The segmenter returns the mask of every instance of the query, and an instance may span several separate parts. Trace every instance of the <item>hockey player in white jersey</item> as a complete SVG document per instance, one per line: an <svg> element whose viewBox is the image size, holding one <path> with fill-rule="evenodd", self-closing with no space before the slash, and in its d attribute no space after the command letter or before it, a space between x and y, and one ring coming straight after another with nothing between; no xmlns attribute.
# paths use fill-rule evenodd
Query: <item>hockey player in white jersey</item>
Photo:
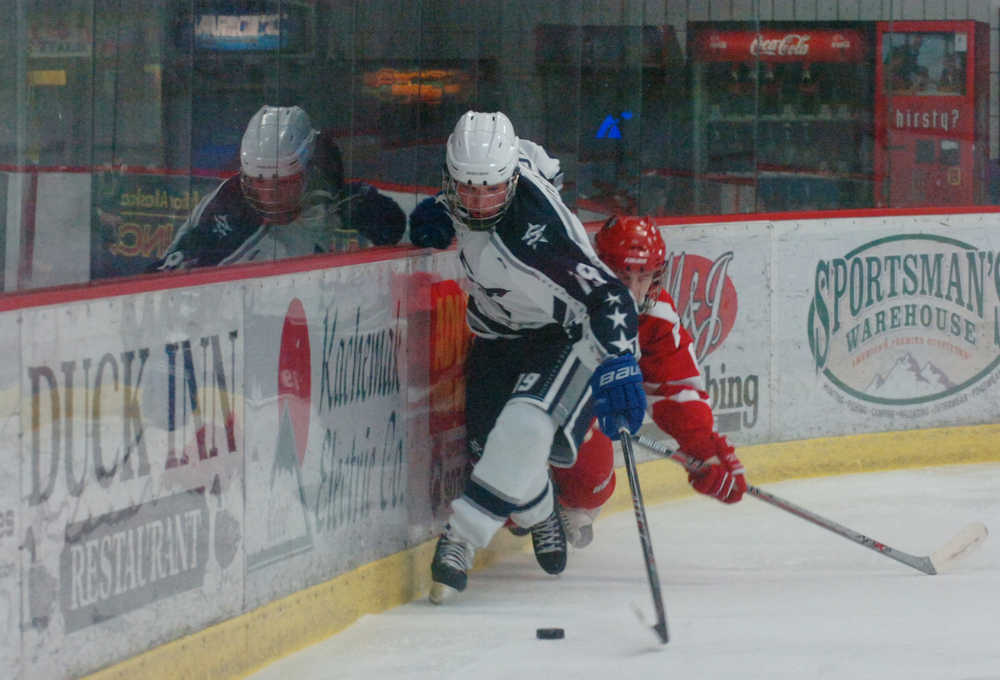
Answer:
<svg viewBox="0 0 1000 680"><path fill-rule="evenodd" d="M315 131L306 112L298 106L284 107L263 106L249 121L241 141L239 173L227 179L199 202L161 259L150 267L151 272L244 262L267 261L311 254L355 250L368 245L396 244L405 230L406 215L394 200L362 182L345 184L340 151L332 136Z"/></svg>
<svg viewBox="0 0 1000 680"><path fill-rule="evenodd" d="M568 467L574 463L578 447L595 414L606 435L616 440L623 425L634 433L641 424L646 403L637 358L637 309L628 290L596 255L581 223L562 202L555 187L528 164L519 162L520 147L511 122L503 113L468 112L460 118L447 142L442 199L457 229L459 257L468 281L467 321L474 337L467 363L466 424L470 450L477 459L462 495L453 501L445 530L439 539L432 564L431 601L438 604L465 588L476 549L484 547L508 519L531 532L536 558L547 573L560 574L566 565L566 540L549 476L549 464Z"/></svg>

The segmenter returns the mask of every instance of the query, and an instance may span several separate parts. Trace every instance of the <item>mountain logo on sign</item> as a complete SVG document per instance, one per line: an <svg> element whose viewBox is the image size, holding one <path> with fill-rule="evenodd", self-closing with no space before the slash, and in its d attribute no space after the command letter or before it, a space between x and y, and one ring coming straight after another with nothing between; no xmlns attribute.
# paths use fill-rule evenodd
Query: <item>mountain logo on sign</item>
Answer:
<svg viewBox="0 0 1000 680"><path fill-rule="evenodd" d="M313 548L312 530L306 512L307 507L301 471L307 449L311 408L311 354L308 324L303 304L295 297L289 304L282 328L276 380L277 434L269 471L259 479L261 484L247 495L259 497L267 522L256 531L255 545L247 552L247 571L254 571L288 559Z"/></svg>
<svg viewBox="0 0 1000 680"><path fill-rule="evenodd" d="M865 389L868 394L891 398L910 397L918 395L929 396L955 387L955 383L939 368L931 362L926 362L922 365L909 351L894 360L886 373L877 373Z"/></svg>

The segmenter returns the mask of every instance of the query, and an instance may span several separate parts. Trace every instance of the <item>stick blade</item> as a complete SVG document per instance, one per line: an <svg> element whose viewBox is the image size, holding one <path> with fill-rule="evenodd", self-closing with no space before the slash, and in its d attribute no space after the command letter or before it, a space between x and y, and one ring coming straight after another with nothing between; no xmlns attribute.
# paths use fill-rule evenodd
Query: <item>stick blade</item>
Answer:
<svg viewBox="0 0 1000 680"><path fill-rule="evenodd" d="M660 621L655 624L650 624L642 609L634 601L630 601L630 605L634 613L642 626L647 629L652 630L661 644L666 645L669 641L669 636L666 621Z"/></svg>
<svg viewBox="0 0 1000 680"><path fill-rule="evenodd" d="M669 641L669 635L667 629L667 625L665 621L660 621L651 627L652 628L663 645L666 645Z"/></svg>
<svg viewBox="0 0 1000 680"><path fill-rule="evenodd" d="M943 573L953 568L957 562L972 552L985 541L989 534L986 526L982 523L976 522L966 526L947 543L930 556L931 563L936 573Z"/></svg>

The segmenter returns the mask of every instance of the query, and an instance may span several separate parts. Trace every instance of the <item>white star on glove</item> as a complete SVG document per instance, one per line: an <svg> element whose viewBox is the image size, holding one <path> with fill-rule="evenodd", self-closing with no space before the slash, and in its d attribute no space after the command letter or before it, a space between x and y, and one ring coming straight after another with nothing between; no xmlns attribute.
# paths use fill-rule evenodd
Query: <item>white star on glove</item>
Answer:
<svg viewBox="0 0 1000 680"><path fill-rule="evenodd" d="M622 304L620 296L616 294L609 294L605 302L608 304L618 305Z"/></svg>
<svg viewBox="0 0 1000 680"><path fill-rule="evenodd" d="M607 316L607 318L613 322L612 329L619 326L626 327L625 321L627 316L623 311L617 311Z"/></svg>
<svg viewBox="0 0 1000 680"><path fill-rule="evenodd" d="M627 351L632 351L632 343L625 337L624 331L620 331L620 334L618 339L609 343L614 347L619 350L619 352L623 353Z"/></svg>

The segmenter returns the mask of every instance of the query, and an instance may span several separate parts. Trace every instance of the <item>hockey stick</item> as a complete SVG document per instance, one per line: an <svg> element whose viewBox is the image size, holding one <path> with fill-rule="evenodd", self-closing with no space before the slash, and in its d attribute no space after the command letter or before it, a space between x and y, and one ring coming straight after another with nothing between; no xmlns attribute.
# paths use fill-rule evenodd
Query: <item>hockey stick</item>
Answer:
<svg viewBox="0 0 1000 680"><path fill-rule="evenodd" d="M947 570L986 539L988 531L983 523L972 523L965 527L946 544L930 555L918 556L893 548L887 545L754 486L749 485L746 491L761 500L854 542L929 575L934 575ZM681 464L690 471L697 471L702 466L702 462L681 452L668 449L660 442L641 436L637 439L643 446Z"/></svg>
<svg viewBox="0 0 1000 680"><path fill-rule="evenodd" d="M643 552L657 621L652 627L663 645L669 641L665 610L662 598L661 589L653 551L645 509L638 478L635 457L632 446L632 440L628 428L624 426L619 429L622 450L632 495L633 505L636 517L639 537Z"/></svg>

